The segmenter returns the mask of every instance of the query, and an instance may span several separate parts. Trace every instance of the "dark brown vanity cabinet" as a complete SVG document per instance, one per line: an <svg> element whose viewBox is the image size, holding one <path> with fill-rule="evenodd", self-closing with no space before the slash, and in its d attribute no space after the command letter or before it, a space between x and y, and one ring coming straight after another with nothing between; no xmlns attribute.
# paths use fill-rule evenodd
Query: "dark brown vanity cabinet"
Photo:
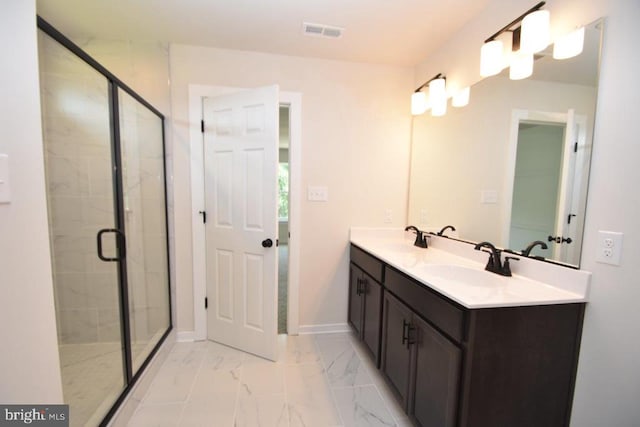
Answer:
<svg viewBox="0 0 640 427"><path fill-rule="evenodd" d="M362 265L373 261L374 270L379 272L381 286L369 276L369 282L376 282L376 289L382 292L382 319L378 318L380 335L379 368L414 424L421 427L564 427L569 426L585 303L468 309L352 245L351 288L357 287L357 278L366 278L369 271ZM374 335L375 322L366 323L367 297L363 298L361 285L360 293L350 290L350 321L363 337Z"/></svg>
<svg viewBox="0 0 640 427"><path fill-rule="evenodd" d="M357 248L352 247L351 254L349 289L349 305L348 320L366 346L378 367L379 361L380 337L380 328L382 300L382 287L380 283L382 280L383 264L378 260Z"/></svg>
<svg viewBox="0 0 640 427"><path fill-rule="evenodd" d="M382 332L383 340L380 368L398 399L417 425L426 427L433 426L452 427L456 425L461 359L461 350L399 300L387 292L384 297Z"/></svg>

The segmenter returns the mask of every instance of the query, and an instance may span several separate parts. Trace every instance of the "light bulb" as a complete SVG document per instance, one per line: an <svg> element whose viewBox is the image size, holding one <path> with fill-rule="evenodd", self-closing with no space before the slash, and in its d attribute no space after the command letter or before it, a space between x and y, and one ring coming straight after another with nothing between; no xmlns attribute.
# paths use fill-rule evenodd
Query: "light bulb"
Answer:
<svg viewBox="0 0 640 427"><path fill-rule="evenodd" d="M452 106L457 107L463 107L467 105L468 105L470 97L470 87L467 87L457 92L452 98Z"/></svg>
<svg viewBox="0 0 640 427"><path fill-rule="evenodd" d="M534 59L532 53L524 52L521 50L513 53L512 57L509 76L511 80L519 80L524 79L532 75L533 71L533 65Z"/></svg>
<svg viewBox="0 0 640 427"><path fill-rule="evenodd" d="M487 77L495 75L501 72L503 68L503 61L502 57L503 51L503 43L499 40L493 40L483 44L481 51L480 75L483 77Z"/></svg>
<svg viewBox="0 0 640 427"><path fill-rule="evenodd" d="M423 92L414 92L411 97L411 111L412 115L420 115L426 112L428 108L427 95Z"/></svg>
<svg viewBox="0 0 640 427"><path fill-rule="evenodd" d="M585 28L581 27L560 38L555 42L553 50L553 59L566 59L574 57L582 53L584 45Z"/></svg>
<svg viewBox="0 0 640 427"><path fill-rule="evenodd" d="M441 116L445 114L447 109L446 79L442 78L432 80L429 84L429 99L430 99L432 115L435 116Z"/></svg>
<svg viewBox="0 0 640 427"><path fill-rule="evenodd" d="M529 53L536 53L545 49L550 44L550 13L546 10L538 10L527 15L522 21L521 29L520 50Z"/></svg>

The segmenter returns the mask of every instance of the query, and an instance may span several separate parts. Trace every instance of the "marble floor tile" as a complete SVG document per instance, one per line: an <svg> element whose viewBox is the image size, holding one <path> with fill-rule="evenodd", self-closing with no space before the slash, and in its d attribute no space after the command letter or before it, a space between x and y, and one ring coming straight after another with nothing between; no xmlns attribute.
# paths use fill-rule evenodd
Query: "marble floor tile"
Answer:
<svg viewBox="0 0 640 427"><path fill-rule="evenodd" d="M181 343L172 349L127 426L151 426L158 425L234 427L316 427L389 426L410 427L411 423L395 400L374 364L365 353L358 351L358 341L351 333L281 337L281 357L279 362L272 362L213 342Z"/></svg>
<svg viewBox="0 0 640 427"><path fill-rule="evenodd" d="M360 358L349 340L345 339L326 340L318 342L318 346L320 351L330 384L334 387L356 386L361 385L371 384L372 380Z"/></svg>
<svg viewBox="0 0 640 427"><path fill-rule="evenodd" d="M286 386L289 409L290 426L326 426L341 425L338 411L333 399L323 366L317 362L313 364L289 365L286 369Z"/></svg>
<svg viewBox="0 0 640 427"><path fill-rule="evenodd" d="M251 395L279 394L283 394L285 390L284 365L271 362L267 362L262 364L251 363L242 367L242 375L241 386L242 392Z"/></svg>
<svg viewBox="0 0 640 427"><path fill-rule="evenodd" d="M189 398L189 400L200 400L205 399L213 393L228 392L237 392L240 382L242 370L242 360L234 357L230 358L214 354L207 354L196 376Z"/></svg>
<svg viewBox="0 0 640 427"><path fill-rule="evenodd" d="M396 425L395 420L387 409L381 396L374 385L358 387L339 388L333 390L335 398L343 423L344 427L391 427Z"/></svg>
<svg viewBox="0 0 640 427"><path fill-rule="evenodd" d="M206 426L227 427L233 427L235 414L235 404L237 397L237 392L226 392L222 393L211 393L206 400L190 401L185 403L181 418L179 422L179 427L202 427Z"/></svg>
<svg viewBox="0 0 640 427"><path fill-rule="evenodd" d="M310 335L300 335L298 336L287 336L283 352L281 353L282 362L286 364L292 364L315 363L321 360L320 354L318 352L314 338Z"/></svg>
<svg viewBox="0 0 640 427"><path fill-rule="evenodd" d="M288 407L285 394L265 395L248 394L242 389L238 399L234 427L289 427L289 416Z"/></svg>
<svg viewBox="0 0 640 427"><path fill-rule="evenodd" d="M162 405L143 405L137 410L128 424L128 427L174 427L179 425L180 417L182 412L183 406L182 404L164 404Z"/></svg>

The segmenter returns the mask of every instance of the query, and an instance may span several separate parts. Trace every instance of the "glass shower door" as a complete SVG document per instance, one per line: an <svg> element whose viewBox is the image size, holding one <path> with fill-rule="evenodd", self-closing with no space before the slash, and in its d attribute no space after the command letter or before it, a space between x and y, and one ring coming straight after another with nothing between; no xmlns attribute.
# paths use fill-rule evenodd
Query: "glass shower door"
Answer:
<svg viewBox="0 0 640 427"><path fill-rule="evenodd" d="M121 302L118 259L122 256L117 249L117 224L110 110L111 84L106 78L49 36L39 32L39 38L45 161L54 289L64 399L70 406L71 426L97 425L105 416L125 388L126 382L123 347Z"/></svg>
<svg viewBox="0 0 640 427"><path fill-rule="evenodd" d="M132 372L134 376L170 325L169 310L169 294L167 286L169 279L168 265L165 190L163 138L163 126L162 119L120 88L118 94L120 141L121 152L125 227L127 235L126 247L127 257L127 275L132 363Z"/></svg>

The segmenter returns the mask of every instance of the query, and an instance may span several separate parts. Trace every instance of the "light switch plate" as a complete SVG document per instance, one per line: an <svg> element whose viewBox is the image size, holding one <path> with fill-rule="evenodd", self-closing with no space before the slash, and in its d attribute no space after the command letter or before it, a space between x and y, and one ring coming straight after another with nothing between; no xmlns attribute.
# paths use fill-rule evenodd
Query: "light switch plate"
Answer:
<svg viewBox="0 0 640 427"><path fill-rule="evenodd" d="M481 193L481 203L484 204L496 204L498 200L498 192L495 190L482 190Z"/></svg>
<svg viewBox="0 0 640 427"><path fill-rule="evenodd" d="M11 191L9 179L9 173L8 154L0 154L0 204L5 203L11 203Z"/></svg>
<svg viewBox="0 0 640 427"><path fill-rule="evenodd" d="M328 188L325 186L308 186L308 201L328 201Z"/></svg>

